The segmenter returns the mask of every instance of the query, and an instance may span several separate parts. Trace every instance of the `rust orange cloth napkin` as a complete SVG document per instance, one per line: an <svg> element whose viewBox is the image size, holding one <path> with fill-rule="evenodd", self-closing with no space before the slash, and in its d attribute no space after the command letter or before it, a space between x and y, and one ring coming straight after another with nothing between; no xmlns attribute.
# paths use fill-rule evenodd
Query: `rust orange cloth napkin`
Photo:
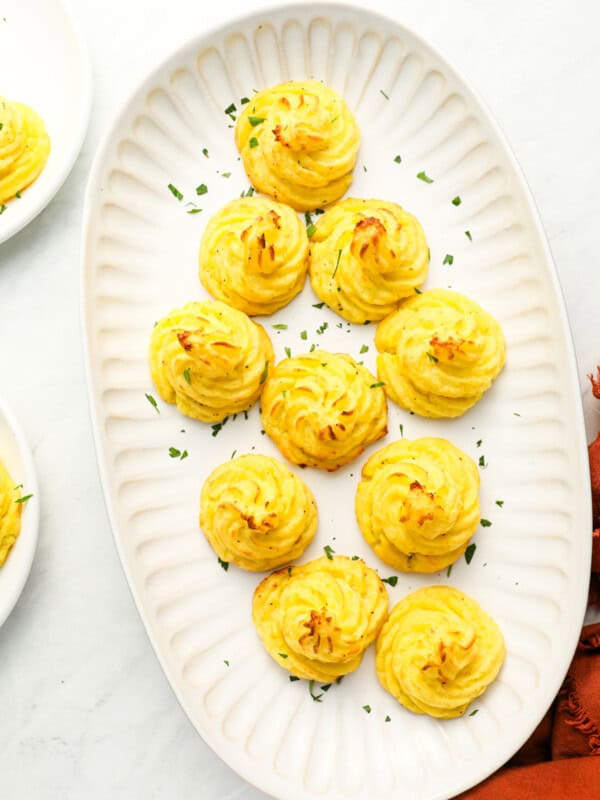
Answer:
<svg viewBox="0 0 600 800"><path fill-rule="evenodd" d="M600 697L600 623L584 626L577 650L558 697L528 741L506 766L482 783L459 796L460 800L560 800L568 798L575 800L600 800Z"/></svg>
<svg viewBox="0 0 600 800"><path fill-rule="evenodd" d="M558 696L540 724L526 743L504 767L479 785L457 796L462 800L600 800L600 622L583 628L577 650ZM600 606L600 433L589 448L594 526L593 536L592 571L589 602L591 606Z"/></svg>

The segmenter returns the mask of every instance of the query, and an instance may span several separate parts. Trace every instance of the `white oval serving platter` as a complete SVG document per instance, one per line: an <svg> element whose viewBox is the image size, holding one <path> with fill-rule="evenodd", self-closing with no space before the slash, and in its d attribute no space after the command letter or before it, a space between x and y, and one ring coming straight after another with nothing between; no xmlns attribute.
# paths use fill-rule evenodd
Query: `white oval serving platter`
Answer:
<svg viewBox="0 0 600 800"><path fill-rule="evenodd" d="M357 8L321 3L285 7L251 16L193 38L148 76L119 112L96 156L85 203L82 300L91 404L102 480L117 547L144 624L172 688L198 731L222 758L255 786L281 800L372 800L388 795L428 800L450 797L483 779L519 748L549 706L570 663L584 611L589 570L591 517L585 441L575 363L566 316L550 253L526 184L494 120L465 80L428 44L396 22ZM197 279L197 246L209 215L249 186L234 145L232 124L224 109L255 90L286 79L320 78L341 92L357 115L363 138L350 194L398 201L421 219L431 247L431 268L426 287L451 287L476 299L502 322L508 345L507 367L486 397L460 420L422 420L389 404L389 435L379 446L401 436L444 435L480 461L482 515L493 524L477 531L473 561L455 563L451 575L402 575L389 593L392 602L426 583L451 583L475 597L499 621L509 652L498 681L474 705L479 713L445 723L405 712L377 683L371 651L358 671L313 702L305 682L295 682L266 655L251 625L250 603L259 576L221 568L198 528L199 489L208 472L235 453L278 453L262 432L257 408L217 429L185 418L159 401L159 414L144 396L155 393L148 374L147 346L154 322L173 307L206 296ZM308 284L290 306L263 322L281 359L287 346L296 355L311 345L348 352L374 369L373 326L350 327L317 302ZM385 577L394 573L371 553L361 537L353 513L354 491L365 455L337 473L300 472L315 493L320 511L320 529L304 560L319 556L327 544L339 553L361 555ZM190 452L186 460L169 458L169 446ZM423 170L435 181L429 185L416 177ZM168 190L169 183L184 195L180 201ZM207 195L194 193L200 183L208 185Z"/></svg>
<svg viewBox="0 0 600 800"><path fill-rule="evenodd" d="M59 190L72 168L82 145L87 129L90 113L92 92L91 67L86 45L77 25L59 0L4 0L0 8L0 96L19 101L31 106L40 114L46 125L51 142L51 152L44 170L35 182L23 192L21 198L9 202L0 217L0 244L18 232L43 210Z"/></svg>
<svg viewBox="0 0 600 800"><path fill-rule="evenodd" d="M0 626L3 624L13 609L22 592L31 568L37 545L39 521L39 499L34 462L23 432L16 418L5 402L0 397L0 458L17 486L22 484L21 496L34 495L23 504L21 519L21 531L3 567L0 568Z"/></svg>

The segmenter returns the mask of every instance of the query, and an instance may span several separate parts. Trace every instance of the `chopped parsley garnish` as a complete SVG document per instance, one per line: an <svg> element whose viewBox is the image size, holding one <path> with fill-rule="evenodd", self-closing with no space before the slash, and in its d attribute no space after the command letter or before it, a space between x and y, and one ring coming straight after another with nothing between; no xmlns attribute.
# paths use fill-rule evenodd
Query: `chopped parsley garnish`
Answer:
<svg viewBox="0 0 600 800"><path fill-rule="evenodd" d="M310 680L308 686L310 695L314 702L322 702L321 697L322 699L322 694L315 695L313 691L314 683L316 683L312 680Z"/></svg>
<svg viewBox="0 0 600 800"><path fill-rule="evenodd" d="M224 561L219 557L217 557L218 562L224 571L228 571L229 566L229 562Z"/></svg>
<svg viewBox="0 0 600 800"><path fill-rule="evenodd" d="M467 564L470 564L474 554L477 547L476 543L472 543L466 548L465 553L465 559Z"/></svg>
<svg viewBox="0 0 600 800"><path fill-rule="evenodd" d="M244 105L250 102L249 98L247 97L242 97L239 104Z"/></svg>
<svg viewBox="0 0 600 800"><path fill-rule="evenodd" d="M304 330L300 332L300 338L303 340L307 340L307 332L308 331Z"/></svg>
<svg viewBox="0 0 600 800"><path fill-rule="evenodd" d="M389 576L391 577L381 579L383 583L386 583L393 587L397 585L398 580L398 576Z"/></svg>
<svg viewBox="0 0 600 800"><path fill-rule="evenodd" d="M334 278L337 272L339 265L341 257L342 250L338 248L338 251L336 263L335 268L332 274L332 279Z"/></svg>
<svg viewBox="0 0 600 800"><path fill-rule="evenodd" d="M267 377L269 368L269 361L265 361L264 367L260 378L260 384L262 385L265 381Z"/></svg>
<svg viewBox="0 0 600 800"><path fill-rule="evenodd" d="M477 714L479 709L475 709L471 712L470 712L468 716L470 717L475 715L476 714Z"/></svg>
<svg viewBox="0 0 600 800"><path fill-rule="evenodd" d="M312 353L316 348L316 344L312 343L309 352Z"/></svg>
<svg viewBox="0 0 600 800"><path fill-rule="evenodd" d="M446 254L443 261L443 265L452 265L454 261L454 257L450 254Z"/></svg>
<svg viewBox="0 0 600 800"><path fill-rule="evenodd" d="M333 555L335 552L331 546L327 545L323 547L325 554L329 560L333 560Z"/></svg>
<svg viewBox="0 0 600 800"><path fill-rule="evenodd" d="M420 289L415 287L415 290L414 290L416 294L420 294L424 293Z"/></svg>
<svg viewBox="0 0 600 800"><path fill-rule="evenodd" d="M206 184L203 183L196 187L196 194L199 195L203 195L207 193L208 189Z"/></svg>
<svg viewBox="0 0 600 800"><path fill-rule="evenodd" d="M212 432L211 436L215 437L217 436L219 432L220 432L227 422L229 418L230 417L226 416L221 423L217 423L211 426Z"/></svg>
<svg viewBox="0 0 600 800"><path fill-rule="evenodd" d="M369 348L367 345L363 344L360 349L360 354L364 354L364 353L368 352Z"/></svg>
<svg viewBox="0 0 600 800"><path fill-rule="evenodd" d="M209 157L209 153L207 148L203 148L202 151L203 155L207 158Z"/></svg>
<svg viewBox="0 0 600 800"><path fill-rule="evenodd" d="M391 717L388 715L387 714L384 721L387 722L391 721Z"/></svg>
<svg viewBox="0 0 600 800"><path fill-rule="evenodd" d="M231 176L231 172L223 172L222 175L223 178L229 178Z"/></svg>
<svg viewBox="0 0 600 800"><path fill-rule="evenodd" d="M322 335L325 331L329 327L327 322L326 321L322 323L322 325L317 328L316 332L318 335Z"/></svg>
<svg viewBox="0 0 600 800"><path fill-rule="evenodd" d="M428 176L425 172L426 171L422 171L418 173L417 173L416 177L424 182L429 184L434 182L434 180Z"/></svg>
<svg viewBox="0 0 600 800"><path fill-rule="evenodd" d="M225 659L224 662L224 663L228 668L230 665L230 664L229 660Z"/></svg>
<svg viewBox="0 0 600 800"><path fill-rule="evenodd" d="M183 195L173 184L169 183L168 185L168 189L177 200L180 201L183 199Z"/></svg>
<svg viewBox="0 0 600 800"><path fill-rule="evenodd" d="M322 685L320 687L323 692L326 692L331 688L332 684L330 683Z"/></svg>
<svg viewBox="0 0 600 800"><path fill-rule="evenodd" d="M496 500L495 503L498 506L502 508L504 504L504 501L502 500Z"/></svg>
<svg viewBox="0 0 600 800"><path fill-rule="evenodd" d="M446 575L448 576L446 577L450 577L452 570L453 564L450 564L447 569Z"/></svg>
<svg viewBox="0 0 600 800"><path fill-rule="evenodd" d="M202 209L196 206L192 203L186 203L186 207L192 206L188 209L186 213L189 214L197 214L202 212Z"/></svg>
<svg viewBox="0 0 600 800"><path fill-rule="evenodd" d="M401 159L402 160L400 155L396 155L394 159L393 159L395 163L401 163Z"/></svg>
<svg viewBox="0 0 600 800"><path fill-rule="evenodd" d="M242 191L240 195L240 197L249 197L253 196L255 192L254 187L249 187L247 191Z"/></svg>
<svg viewBox="0 0 600 800"><path fill-rule="evenodd" d="M455 206L459 206L462 202L461 197L459 196L455 196L452 200L452 204Z"/></svg>
<svg viewBox="0 0 600 800"><path fill-rule="evenodd" d="M15 503L21 504L27 501L34 495L30 493L15 500Z"/></svg>
<svg viewBox="0 0 600 800"><path fill-rule="evenodd" d="M189 367L184 370L183 375L186 382L190 385L191 385L191 380L190 369Z"/></svg>
<svg viewBox="0 0 600 800"><path fill-rule="evenodd" d="M316 231L316 225L312 222L307 226L306 231L307 235L310 239L313 236Z"/></svg>
<svg viewBox="0 0 600 800"><path fill-rule="evenodd" d="M378 381L377 383L371 384L369 388L378 388L382 387L386 385L384 381Z"/></svg>
<svg viewBox="0 0 600 800"><path fill-rule="evenodd" d="M291 348L286 346L285 348L284 346L284 351L287 357L287 358L291 358Z"/></svg>
<svg viewBox="0 0 600 800"><path fill-rule="evenodd" d="M513 415L519 417L521 416L521 414L517 412L513 412Z"/></svg>
<svg viewBox="0 0 600 800"><path fill-rule="evenodd" d="M265 118L256 116L249 115L248 120L251 126L255 127L265 121Z"/></svg>
<svg viewBox="0 0 600 800"><path fill-rule="evenodd" d="M146 393L145 396L148 401L153 407L156 411L158 413L160 413L160 408L159 410L158 405L154 397L150 394Z"/></svg>
<svg viewBox="0 0 600 800"><path fill-rule="evenodd" d="M360 559L361 558L357 555L353 555L351 558L352 561L355 561Z"/></svg>
<svg viewBox="0 0 600 800"><path fill-rule="evenodd" d="M468 229L466 232L465 230L465 236L470 240L468 241L472 241L472 236L470 231Z"/></svg>
<svg viewBox="0 0 600 800"><path fill-rule="evenodd" d="M485 468L487 467L487 464L485 460L485 456L483 455L482 454L479 458L478 463L480 467Z"/></svg>
<svg viewBox="0 0 600 800"><path fill-rule="evenodd" d="M403 438L403 424L399 424L399 428L401 437Z"/></svg>
<svg viewBox="0 0 600 800"><path fill-rule="evenodd" d="M372 709L371 710L371 706L367 704L362 706L363 710L367 711L365 712L369 714L370 714Z"/></svg>
<svg viewBox="0 0 600 800"><path fill-rule="evenodd" d="M234 103L231 103L224 111L224 113L228 115L232 114L236 111L236 107Z"/></svg>
<svg viewBox="0 0 600 800"><path fill-rule="evenodd" d="M17 199L21 199L22 196L20 191L17 191L15 195L15 196Z"/></svg>
<svg viewBox="0 0 600 800"><path fill-rule="evenodd" d="M319 302L321 303L312 304L312 307L319 309L321 309L323 308L325 304L324 302Z"/></svg>
<svg viewBox="0 0 600 800"><path fill-rule="evenodd" d="M181 451L177 448L173 447L169 447L169 454L171 458L179 458L181 461L189 455L187 450Z"/></svg>
<svg viewBox="0 0 600 800"><path fill-rule="evenodd" d="M258 146L259 143L257 138L255 137L251 137L249 141L249 146L250 148L254 148Z"/></svg>
<svg viewBox="0 0 600 800"><path fill-rule="evenodd" d="M481 439L477 441L476 444L477 447L480 447L482 443L482 440Z"/></svg>
<svg viewBox="0 0 600 800"><path fill-rule="evenodd" d="M278 653L278 656L283 659L287 659L289 654L281 653L282 652Z"/></svg>
<svg viewBox="0 0 600 800"><path fill-rule="evenodd" d="M433 362L437 363L440 360L435 355L429 352L426 352L427 357Z"/></svg>
<svg viewBox="0 0 600 800"><path fill-rule="evenodd" d="M277 324L273 324L272 327L276 330L286 330L288 329L288 325L287 324L279 323Z"/></svg>
<svg viewBox="0 0 600 800"><path fill-rule="evenodd" d="M389 97L383 89L379 89L380 93L383 95L386 100L389 100Z"/></svg>
<svg viewBox="0 0 600 800"><path fill-rule="evenodd" d="M230 459L233 459L235 456L237 452L237 449L234 449L231 454Z"/></svg>
<svg viewBox="0 0 600 800"><path fill-rule="evenodd" d="M490 520L482 518L481 520L480 518L480 523L482 527L489 527L493 524L492 523Z"/></svg>
<svg viewBox="0 0 600 800"><path fill-rule="evenodd" d="M1 215L7 210L8 206L5 204L1 204L0 207L0 215Z"/></svg>
<svg viewBox="0 0 600 800"><path fill-rule="evenodd" d="M301 678L291 675L289 677L290 682L293 682L301 680L299 679Z"/></svg>

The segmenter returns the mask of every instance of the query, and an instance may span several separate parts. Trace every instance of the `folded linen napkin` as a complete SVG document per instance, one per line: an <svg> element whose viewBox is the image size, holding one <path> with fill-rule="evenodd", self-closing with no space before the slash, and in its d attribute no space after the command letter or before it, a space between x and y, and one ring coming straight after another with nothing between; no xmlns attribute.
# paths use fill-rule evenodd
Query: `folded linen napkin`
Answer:
<svg viewBox="0 0 600 800"><path fill-rule="evenodd" d="M459 795L460 800L587 800L600 800L600 689L600 622L583 627L576 652L558 696L528 741L503 768L477 786ZM589 447L594 529L592 533L592 569L589 604L600 608L600 433Z"/></svg>

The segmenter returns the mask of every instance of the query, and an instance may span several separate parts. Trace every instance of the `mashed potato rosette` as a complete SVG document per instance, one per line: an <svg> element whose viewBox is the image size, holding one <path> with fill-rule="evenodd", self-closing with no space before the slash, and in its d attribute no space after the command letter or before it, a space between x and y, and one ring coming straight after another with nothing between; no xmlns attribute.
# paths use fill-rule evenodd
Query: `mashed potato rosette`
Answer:
<svg viewBox="0 0 600 800"><path fill-rule="evenodd" d="M263 427L285 456L294 463L334 471L358 456L366 447L387 433L387 410L385 396L375 377L364 367L356 363L349 355L316 351L282 360L276 367L266 382L261 401Z"/></svg>
<svg viewBox="0 0 600 800"><path fill-rule="evenodd" d="M316 80L286 82L258 92L250 99L236 123L235 140L249 178L258 190L301 211L309 210L329 204L340 198L350 186L360 140L360 132L354 117L345 102L337 92Z"/></svg>
<svg viewBox="0 0 600 800"><path fill-rule="evenodd" d="M410 711L439 718L451 718L463 715L470 702L481 695L498 674L505 658L505 647L502 633L492 618L473 599L451 586L433 586L420 589L406 596L394 606L377 640L376 671L382 686Z"/></svg>
<svg viewBox="0 0 600 800"><path fill-rule="evenodd" d="M454 291L434 289L419 294L403 302L399 309L378 325L375 342L380 354L377 360L379 378L384 382L387 395L400 406L425 417L458 417L475 404L490 387L505 364L505 339L499 323L472 300Z"/></svg>
<svg viewBox="0 0 600 800"><path fill-rule="evenodd" d="M210 219L203 235L199 258L199 273L201 282L213 296L250 315L270 315L287 304L303 289L308 265L308 240L304 224L291 208L265 197L244 197L231 201Z"/></svg>
<svg viewBox="0 0 600 800"><path fill-rule="evenodd" d="M301 566L290 567L277 571L263 580L255 591L252 610L255 627L266 649L273 658L293 675L304 679L330 682L356 669L360 663L364 652L376 637L387 614L388 600L386 589L377 574L362 561L336 555L329 558L325 556Z"/></svg>
<svg viewBox="0 0 600 800"><path fill-rule="evenodd" d="M251 571L267 571L297 559L311 542L317 529L317 507L312 493L305 483L277 459L268 456L251 454L237 457L217 467L209 476L201 489L200 525L207 539L221 560Z"/></svg>
<svg viewBox="0 0 600 800"><path fill-rule="evenodd" d="M152 332L150 346L150 364L152 378L161 397L165 402L174 403L183 414L207 422L219 422L227 416L249 409L259 398L268 373L274 362L274 354L271 341L262 327L250 320L246 314L218 301L191 302L181 308L173 310L156 324Z"/></svg>
<svg viewBox="0 0 600 800"><path fill-rule="evenodd" d="M400 440L384 447L371 456L362 468L362 479L357 488L355 508L358 524L366 540L380 559L396 569L407 572L433 572L443 569L464 553L470 538L476 530L480 519L479 488L479 471L471 458L445 439L426 437L414 440Z"/></svg>
<svg viewBox="0 0 600 800"><path fill-rule="evenodd" d="M34 182L44 168L50 152L50 141L43 120L34 110L18 102L11 102L0 96L0 204L12 199L20 192Z"/></svg>
<svg viewBox="0 0 600 800"><path fill-rule="evenodd" d="M423 229L416 218L396 204L380 200L348 198L332 206L319 220L311 240L310 277L314 291L329 307L350 322L357 323L380 320L397 309L401 299L414 294L414 289L423 283L427 275L429 263L429 250Z"/></svg>
<svg viewBox="0 0 600 800"><path fill-rule="evenodd" d="M22 503L16 502L21 496L20 489L16 487L14 482L4 465L0 461L0 568L4 565L14 544L18 538L21 528L21 521Z"/></svg>

